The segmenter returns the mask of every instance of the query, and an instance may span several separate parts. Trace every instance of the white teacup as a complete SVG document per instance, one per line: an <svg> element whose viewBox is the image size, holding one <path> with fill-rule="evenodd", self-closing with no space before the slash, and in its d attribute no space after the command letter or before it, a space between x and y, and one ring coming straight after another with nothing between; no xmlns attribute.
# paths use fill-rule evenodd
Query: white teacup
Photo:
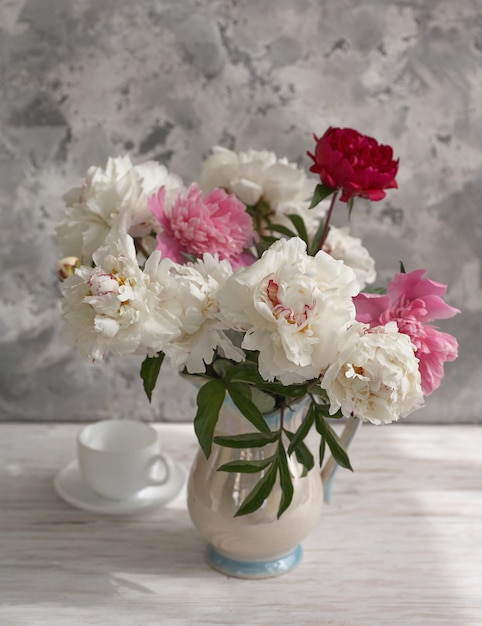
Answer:
<svg viewBox="0 0 482 626"><path fill-rule="evenodd" d="M169 480L170 474L169 464L165 456L160 453L160 445L157 431L147 424L133 420L110 419L96 422L83 428L77 438L77 456L81 475L90 488L102 497L113 500L129 500L146 487L163 485ZM157 478L154 473L160 463L164 468L162 478Z"/></svg>

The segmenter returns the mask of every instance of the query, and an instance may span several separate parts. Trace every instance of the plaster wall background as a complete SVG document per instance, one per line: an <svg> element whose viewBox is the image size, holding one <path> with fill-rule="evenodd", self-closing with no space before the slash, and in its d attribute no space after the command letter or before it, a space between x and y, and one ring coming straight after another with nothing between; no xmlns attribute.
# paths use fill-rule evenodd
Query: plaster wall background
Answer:
<svg viewBox="0 0 482 626"><path fill-rule="evenodd" d="M61 194L82 180L89 165L105 165L106 158L129 152L135 160L157 159L189 182L198 175L201 161L215 143L234 149L265 148L309 166L312 132L322 133L328 125L353 127L393 146L400 159L399 190L390 193L384 201L370 205L357 201L352 219L352 231L362 238L376 260L380 284L385 283L403 260L408 270L424 266L432 279L449 284L448 302L464 311L439 327L458 336L460 360L447 365L444 384L409 421L458 422L481 421L482 288L481 283L482 221L480 180L482 169L482 2L478 0L276 0L229 1L173 0L1 0L0 15L0 420L91 420L111 416L174 420L193 417L195 391L165 366L151 407L144 396L138 374L140 358L113 359L101 366L92 367L59 340L60 300L54 265L59 255L53 230L62 209Z"/></svg>

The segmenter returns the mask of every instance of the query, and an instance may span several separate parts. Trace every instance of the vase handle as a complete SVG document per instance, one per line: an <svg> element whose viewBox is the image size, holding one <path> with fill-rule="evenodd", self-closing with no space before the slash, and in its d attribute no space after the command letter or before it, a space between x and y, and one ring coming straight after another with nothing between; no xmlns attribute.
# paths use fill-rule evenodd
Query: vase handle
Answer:
<svg viewBox="0 0 482 626"><path fill-rule="evenodd" d="M338 467L337 463L331 455L323 467L321 473L324 502L329 504L331 495L331 490L334 477ZM351 416L347 421L341 434L340 439L345 449L347 449L354 437L361 424L361 420L354 416Z"/></svg>

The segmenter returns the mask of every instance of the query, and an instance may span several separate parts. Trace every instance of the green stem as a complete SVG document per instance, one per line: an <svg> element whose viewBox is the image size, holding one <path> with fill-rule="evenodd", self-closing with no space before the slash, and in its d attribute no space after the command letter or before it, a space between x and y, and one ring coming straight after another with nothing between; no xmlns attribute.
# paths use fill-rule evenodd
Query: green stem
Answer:
<svg viewBox="0 0 482 626"><path fill-rule="evenodd" d="M329 225L332 213L338 194L338 189L333 194L328 212L325 220L324 227L320 241L319 250L322 250L325 242L328 235L329 229Z"/></svg>
<svg viewBox="0 0 482 626"><path fill-rule="evenodd" d="M285 405L283 404L280 408L280 415L279 434L279 443L281 444L282 439L282 435L284 428L284 417Z"/></svg>

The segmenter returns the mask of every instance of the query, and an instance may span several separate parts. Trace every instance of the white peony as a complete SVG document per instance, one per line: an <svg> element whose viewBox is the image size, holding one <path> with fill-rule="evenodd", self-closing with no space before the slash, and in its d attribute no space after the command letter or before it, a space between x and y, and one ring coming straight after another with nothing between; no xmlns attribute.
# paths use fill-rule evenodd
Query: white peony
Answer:
<svg viewBox="0 0 482 626"><path fill-rule="evenodd" d="M336 361L329 367L324 376L321 385L327 392L330 402L330 413L333 414L340 409L347 418L353 413L363 421L369 421L375 424L390 423L408 415L412 411L421 406L423 399L418 361L414 353L414 348L407 335L399 333L395 322L390 322L384 326L377 327L369 331L361 324L361 334L355 333L350 334Z"/></svg>
<svg viewBox="0 0 482 626"><path fill-rule="evenodd" d="M360 290L363 290L366 285L374 282L376 278L375 261L370 255L368 251L362 244L361 239L348 235L348 227L338 228L331 226L325 243L323 249L335 259L342 260L345 264L353 269L360 285Z"/></svg>
<svg viewBox="0 0 482 626"><path fill-rule="evenodd" d="M270 381L277 379L284 384L300 383L318 377L336 356L339 341L356 317L352 298L359 290L355 275L350 268L321 251L315 257L307 256L305 243L298 238L277 241L251 266L237 270L218 293L222 318L235 329L246 332L241 346L248 350L259 351L259 370L262 377Z"/></svg>
<svg viewBox="0 0 482 626"><path fill-rule="evenodd" d="M62 283L62 291L65 298L63 305L63 327L60 335L66 343L76 347L81 355L95 362L102 361L107 353L122 354L141 353L153 356L162 349L166 341L179 335L179 312L175 301L168 301L165 286L169 280L172 263L169 259L160 260L160 253L154 252L147 261L143 272L137 264L134 245L131 237L119 231L116 237L112 234L108 236L105 246L94 253L95 268L83 266Z"/></svg>
<svg viewBox="0 0 482 626"><path fill-rule="evenodd" d="M153 161L148 161L134 166L128 156L109 158L105 169L98 167L89 168L86 179L82 186L72 189L64 195L65 209L57 227L58 241L63 254L78 256L86 266L91 263L94 252L102 246L118 215L124 211L127 215L129 234L135 237L146 235L151 231L155 221L147 205L147 198L157 191L161 185L166 186L168 200L173 199L183 187L181 179L171 173L163 166Z"/></svg>
<svg viewBox="0 0 482 626"><path fill-rule="evenodd" d="M199 180L200 187L206 193L218 187L225 189L229 193L233 193L248 206L255 206L261 201L267 204L268 217L272 222L292 228L292 224L286 215L297 214L303 218L309 230L316 229L317 221L325 211L320 205L312 211L308 209L317 181L313 178L308 178L303 170L299 169L295 163L290 162L285 158L278 158L274 152L251 150L239 153L217 146L213 148L212 155L205 160Z"/></svg>
<svg viewBox="0 0 482 626"><path fill-rule="evenodd" d="M164 345L164 351L169 357L173 366L179 369L186 368L189 373L201 373L205 371L205 365L211 363L217 349L222 356L238 361L244 360L244 352L233 345L224 332L228 327L219 321L219 304L217 300L217 292L232 274L231 264L227 260L219 261L217 257L206 253L200 261L183 265L173 265L170 272L170 283L171 297L177 300L179 308L178 317L181 330L180 335Z"/></svg>

